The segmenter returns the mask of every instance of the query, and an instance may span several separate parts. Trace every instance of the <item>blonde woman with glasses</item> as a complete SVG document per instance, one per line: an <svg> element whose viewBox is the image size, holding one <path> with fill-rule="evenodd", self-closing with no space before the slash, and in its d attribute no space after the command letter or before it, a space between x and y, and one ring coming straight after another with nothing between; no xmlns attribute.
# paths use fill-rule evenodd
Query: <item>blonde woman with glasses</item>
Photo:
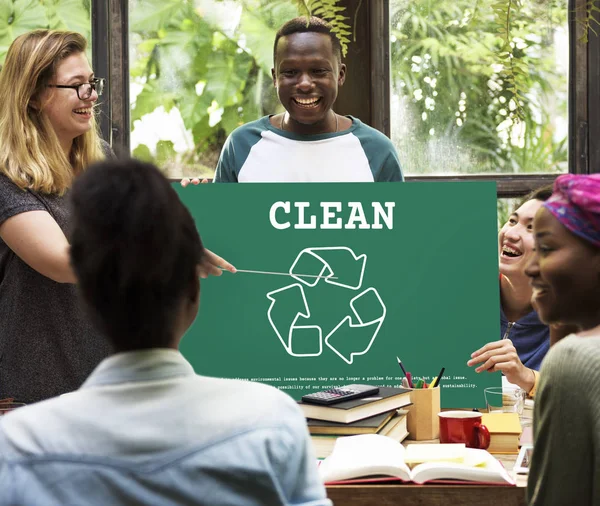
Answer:
<svg viewBox="0 0 600 506"><path fill-rule="evenodd" d="M76 300L75 278L68 259L68 244L65 233L69 224L68 192L74 177L92 162L104 158L103 147L96 128L94 108L105 82L94 75L85 53L87 42L81 35L73 32L39 30L22 35L12 42L0 75L0 232L0 398L11 397L28 404L76 389L97 364L111 352L108 342L95 331L79 309Z"/></svg>
<svg viewBox="0 0 600 506"><path fill-rule="evenodd" d="M105 157L110 150L97 133L94 108L104 87L104 80L94 75L85 53L87 47L86 38L75 32L38 30L17 37L9 48L4 66L0 72L0 227L0 398L11 397L28 404L77 389L99 362L111 352L110 344L93 327L81 310L76 299L75 277L68 258L69 245L66 236L70 220L68 193L74 178L90 164ZM202 275L221 274L220 266L234 272L234 267L209 251Z"/></svg>

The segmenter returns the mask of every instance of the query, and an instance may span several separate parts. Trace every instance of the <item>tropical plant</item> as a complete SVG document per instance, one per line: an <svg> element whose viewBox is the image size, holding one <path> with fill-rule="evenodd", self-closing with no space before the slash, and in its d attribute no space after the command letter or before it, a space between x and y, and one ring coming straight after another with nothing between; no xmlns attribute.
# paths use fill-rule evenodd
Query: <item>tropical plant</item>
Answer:
<svg viewBox="0 0 600 506"><path fill-rule="evenodd" d="M566 5L556 6L553 0L541 0L524 4L513 0L512 7L519 7L511 15L510 28L498 29L501 2L473 4L471 0L440 0L432 7L430 0L393 0L392 5L392 85L400 121L394 133L394 139L403 154L407 173L432 172L547 172L565 170L567 161L566 132L562 133L556 123L556 115L563 118L566 126L567 81L566 74L559 71L553 51L555 30L566 26L567 16Z"/></svg>
<svg viewBox="0 0 600 506"><path fill-rule="evenodd" d="M298 14L292 3L251 1L237 2L236 9L231 5L209 5L205 11L190 0L136 0L131 2L131 21L130 48L132 53L131 80L142 87L131 110L132 127L135 131L137 121L160 107L167 113L176 106L186 129L193 134L193 147L181 156L175 153L173 143L168 141L161 143L161 157L177 165L187 167L200 165L214 167L218 153L227 135L238 126L261 116L265 109L272 110L276 108L276 96L271 91L272 40L281 21ZM134 149L134 155L143 158L152 157L150 148L143 143Z"/></svg>
<svg viewBox="0 0 600 506"><path fill-rule="evenodd" d="M566 0L443 0L392 0L392 62L395 99L400 105L402 127L394 133L407 172L453 172L565 170L566 143L551 120L550 109L566 115L566 95L559 92L566 87L546 49L552 46L553 27L566 25ZM313 14L328 18L346 50L351 38L357 14L345 12L339 0L130 0L130 36L133 139L154 113L177 114L187 145L177 148L171 134L152 124L154 140L136 142L134 154L174 168L175 172L211 172L225 137L239 125L280 109L271 83L272 43L277 27L292 16ZM75 29L90 37L90 0L0 0L0 63L13 37L31 29L43 27ZM596 31L599 0L588 0L585 9L585 33Z"/></svg>
<svg viewBox="0 0 600 506"><path fill-rule="evenodd" d="M130 4L131 20L130 48L134 57L131 72L132 81L142 86L131 111L132 129L147 114L158 109L167 113L176 108L180 115L186 130L192 133L193 145L182 155L176 153L172 140L164 140L157 145L156 154L144 142L134 148L134 156L147 159L160 156L160 161L168 160L175 173L190 171L211 173L225 138L238 126L276 110L280 107L273 89L271 74L274 37L279 26L289 19L299 15L317 15L328 19L346 51L351 29L338 0L254 0L220 1L160 0L132 0Z"/></svg>
<svg viewBox="0 0 600 506"><path fill-rule="evenodd" d="M192 142L184 152L176 152L174 143L168 139L159 139L155 146L143 142L134 147L134 155L144 159L151 159L164 166L177 166L179 171L191 166L195 172L204 165L210 173L215 164L217 156L227 135L238 126L277 109L278 103L271 84L272 44L277 28L285 21L298 15L316 15L326 18L339 38L345 54L351 32L339 0L130 0L130 39L132 96L131 125L134 132L139 120L158 110L167 113L175 111L179 114L185 130L191 134ZM20 34L36 28L70 28L90 37L90 0L0 0L0 59L4 56L12 40Z"/></svg>
<svg viewBox="0 0 600 506"><path fill-rule="evenodd" d="M16 37L31 30L44 28L51 29L68 29L79 32L89 39L90 35L90 0L0 0L0 64L2 64L9 46Z"/></svg>
<svg viewBox="0 0 600 506"><path fill-rule="evenodd" d="M584 5L579 9L584 11L583 19L576 17L577 22L582 25L583 30L583 34L581 38L581 42L587 43L589 39L589 33L591 30L594 35L598 36L598 32L596 30L600 25L600 4L599 0L587 0Z"/></svg>
<svg viewBox="0 0 600 506"><path fill-rule="evenodd" d="M341 44L343 56L347 55L347 48L350 41L349 36L353 34L346 22L350 19L345 14L345 7L339 5L339 0L293 0L298 6L300 14L308 17L314 15L326 19L332 27L332 32L335 33ZM362 1L360 1L356 9L355 16L355 23L357 19L356 13L360 10Z"/></svg>

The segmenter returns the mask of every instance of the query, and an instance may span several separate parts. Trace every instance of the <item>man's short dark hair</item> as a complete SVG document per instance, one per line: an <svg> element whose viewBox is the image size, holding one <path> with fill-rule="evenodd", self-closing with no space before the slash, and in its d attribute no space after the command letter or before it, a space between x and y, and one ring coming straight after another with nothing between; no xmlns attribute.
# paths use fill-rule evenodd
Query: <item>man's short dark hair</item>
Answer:
<svg viewBox="0 0 600 506"><path fill-rule="evenodd" d="M339 63L341 63L342 57L342 51L340 41L332 31L331 25L324 20L316 16L312 16L307 20L306 16L301 16L284 23L277 32L275 38L273 52L273 60L275 66L278 41L282 37L291 35L295 33L303 33L310 32L327 34L330 37L333 51Z"/></svg>
<svg viewBox="0 0 600 506"><path fill-rule="evenodd" d="M71 196L73 217L71 232L71 262L78 280L78 286L87 310L93 321L112 343L117 351L144 349L172 345L177 311L184 297L197 297L197 267L204 253L203 246L192 217L166 179L154 165L135 160L117 161L99 162L86 170L74 183Z"/></svg>

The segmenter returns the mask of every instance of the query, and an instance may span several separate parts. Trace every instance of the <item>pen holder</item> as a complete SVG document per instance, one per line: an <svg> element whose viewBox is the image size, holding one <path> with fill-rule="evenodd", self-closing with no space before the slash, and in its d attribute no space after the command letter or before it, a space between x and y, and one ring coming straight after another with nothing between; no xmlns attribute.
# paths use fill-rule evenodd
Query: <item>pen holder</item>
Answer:
<svg viewBox="0 0 600 506"><path fill-rule="evenodd" d="M441 410L440 391L440 387L435 388L413 389L410 394L411 404L407 417L407 429L409 433L408 439L415 440L429 440L439 438L439 425L438 414Z"/></svg>

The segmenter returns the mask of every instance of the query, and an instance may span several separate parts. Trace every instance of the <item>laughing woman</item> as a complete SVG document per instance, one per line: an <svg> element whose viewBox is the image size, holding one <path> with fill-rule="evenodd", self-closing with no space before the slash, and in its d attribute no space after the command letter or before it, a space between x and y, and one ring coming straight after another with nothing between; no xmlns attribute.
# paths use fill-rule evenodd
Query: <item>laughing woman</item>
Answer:
<svg viewBox="0 0 600 506"><path fill-rule="evenodd" d="M536 252L526 270L533 288L533 300L541 320L547 324L564 323L575 325L578 331L564 339L550 350L542 367L534 417L535 448L529 474L528 489L530 506L577 505L600 505L600 256L600 174L590 176L564 175L556 180L554 194L537 213L534 222Z"/></svg>
<svg viewBox="0 0 600 506"><path fill-rule="evenodd" d="M97 132L93 110L105 82L95 76L86 57L86 41L80 34L72 32L39 30L22 35L11 44L0 76L0 232L0 398L11 397L23 402L30 403L77 389L98 363L110 353L110 345L92 327L80 310L76 300L75 277L68 260L68 244L64 232L69 225L70 215L66 196L74 178L92 162L103 158L103 146ZM232 266L210 253L205 274L221 272L212 264L217 263L231 270Z"/></svg>
<svg viewBox="0 0 600 506"><path fill-rule="evenodd" d="M468 363L469 367L477 365L476 372L492 371L501 371L511 383L517 384L532 396L535 392L538 371L550 345L550 328L541 322L531 303L532 291L525 270L528 261L533 253L534 242L533 235L533 220L536 213L553 192L550 186L538 189L525 198L521 205L513 212L499 234L500 306L501 339L489 343L473 353Z"/></svg>
<svg viewBox="0 0 600 506"><path fill-rule="evenodd" d="M64 232L69 222L66 194L74 177L93 161L103 158L102 145L96 132L93 108L102 90L103 80L95 77L85 56L86 40L78 33L57 31L36 31L17 37L10 48L0 75L0 230L0 398L9 397L29 403L74 390L110 351L109 343L97 334L78 309L75 297L75 278L68 261L68 245Z"/></svg>

